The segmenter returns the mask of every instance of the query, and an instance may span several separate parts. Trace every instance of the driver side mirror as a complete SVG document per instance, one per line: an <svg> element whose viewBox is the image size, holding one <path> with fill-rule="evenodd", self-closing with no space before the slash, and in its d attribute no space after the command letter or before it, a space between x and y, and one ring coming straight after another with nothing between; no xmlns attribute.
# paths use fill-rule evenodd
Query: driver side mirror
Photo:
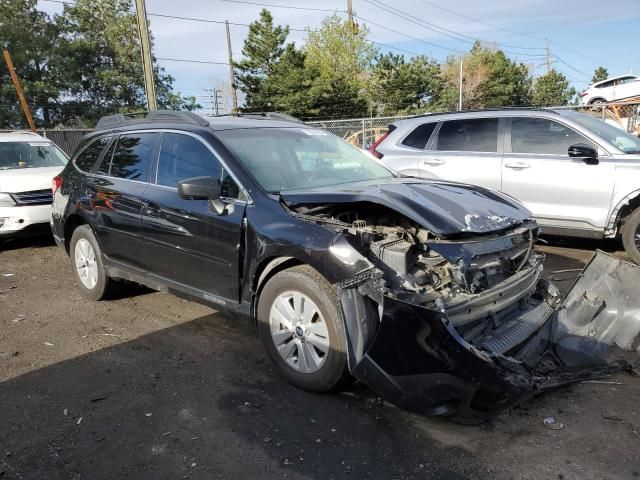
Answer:
<svg viewBox="0 0 640 480"><path fill-rule="evenodd" d="M579 144L574 144L569 147L568 152L569 157L582 159L586 164L591 165L596 165L599 163L597 150L591 146L583 143L577 143Z"/></svg>
<svg viewBox="0 0 640 480"><path fill-rule="evenodd" d="M183 180L178 183L178 195L182 198L188 200L214 200L219 198L220 194L220 184L219 179L207 176L195 177Z"/></svg>

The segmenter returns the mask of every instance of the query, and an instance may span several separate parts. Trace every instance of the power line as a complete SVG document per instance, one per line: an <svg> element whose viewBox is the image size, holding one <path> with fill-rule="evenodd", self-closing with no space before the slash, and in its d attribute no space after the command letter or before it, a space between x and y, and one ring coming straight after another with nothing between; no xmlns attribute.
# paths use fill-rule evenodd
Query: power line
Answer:
<svg viewBox="0 0 640 480"><path fill-rule="evenodd" d="M280 8L300 10L308 11L327 12L334 12L347 13L343 10L333 9L326 9L310 7L304 7L285 5L272 4L268 3L256 2L241 0L220 0L220 1L239 4L244 4L262 6L266 6L276 8Z"/></svg>
<svg viewBox="0 0 640 480"><path fill-rule="evenodd" d="M176 62L195 63L202 64L225 65L229 65L229 63L228 62L224 62L208 61L188 59L174 58L156 57L156 60L169 61Z"/></svg>

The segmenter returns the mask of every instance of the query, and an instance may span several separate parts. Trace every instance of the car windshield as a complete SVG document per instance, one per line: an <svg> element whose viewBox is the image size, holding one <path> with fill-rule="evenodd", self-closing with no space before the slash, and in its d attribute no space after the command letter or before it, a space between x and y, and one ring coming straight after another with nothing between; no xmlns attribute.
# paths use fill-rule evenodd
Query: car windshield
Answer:
<svg viewBox="0 0 640 480"><path fill-rule="evenodd" d="M272 193L364 181L379 180L392 178L394 174L358 149L335 136L320 130L296 127L298 128L265 128L228 130L216 132L218 137L238 161L242 163L262 188Z"/></svg>
<svg viewBox="0 0 640 480"><path fill-rule="evenodd" d="M54 167L67 165L67 157L58 147L50 142L0 142L0 170L27 168Z"/></svg>
<svg viewBox="0 0 640 480"><path fill-rule="evenodd" d="M571 118L579 124L593 132L614 145L625 153L630 154L640 153L640 138L634 136L615 126L609 124L597 118L584 114L576 113L571 115Z"/></svg>

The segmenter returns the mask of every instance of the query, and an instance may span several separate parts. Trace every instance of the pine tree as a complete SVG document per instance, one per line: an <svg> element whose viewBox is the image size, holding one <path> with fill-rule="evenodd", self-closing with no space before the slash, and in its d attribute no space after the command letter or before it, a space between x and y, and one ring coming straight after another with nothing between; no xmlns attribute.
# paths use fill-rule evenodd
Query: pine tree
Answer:
<svg viewBox="0 0 640 480"><path fill-rule="evenodd" d="M593 83L599 82L607 79L609 75L607 70L604 66L599 66L594 72L594 74L591 81Z"/></svg>
<svg viewBox="0 0 640 480"><path fill-rule="evenodd" d="M569 104L574 98L577 92L574 88L569 86L569 80L562 74L552 69L550 72L537 78L534 83L531 103L534 106L560 106Z"/></svg>

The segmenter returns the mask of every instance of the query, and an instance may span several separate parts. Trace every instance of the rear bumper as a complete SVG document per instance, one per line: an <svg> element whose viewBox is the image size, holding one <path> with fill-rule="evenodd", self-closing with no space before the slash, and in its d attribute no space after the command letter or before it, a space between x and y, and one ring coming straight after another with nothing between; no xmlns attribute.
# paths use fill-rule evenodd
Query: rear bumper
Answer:
<svg viewBox="0 0 640 480"><path fill-rule="evenodd" d="M35 206L5 207L0 207L0 237L7 237L15 235L19 233L28 227L41 224L48 224L50 220L51 210L51 205L37 205Z"/></svg>

